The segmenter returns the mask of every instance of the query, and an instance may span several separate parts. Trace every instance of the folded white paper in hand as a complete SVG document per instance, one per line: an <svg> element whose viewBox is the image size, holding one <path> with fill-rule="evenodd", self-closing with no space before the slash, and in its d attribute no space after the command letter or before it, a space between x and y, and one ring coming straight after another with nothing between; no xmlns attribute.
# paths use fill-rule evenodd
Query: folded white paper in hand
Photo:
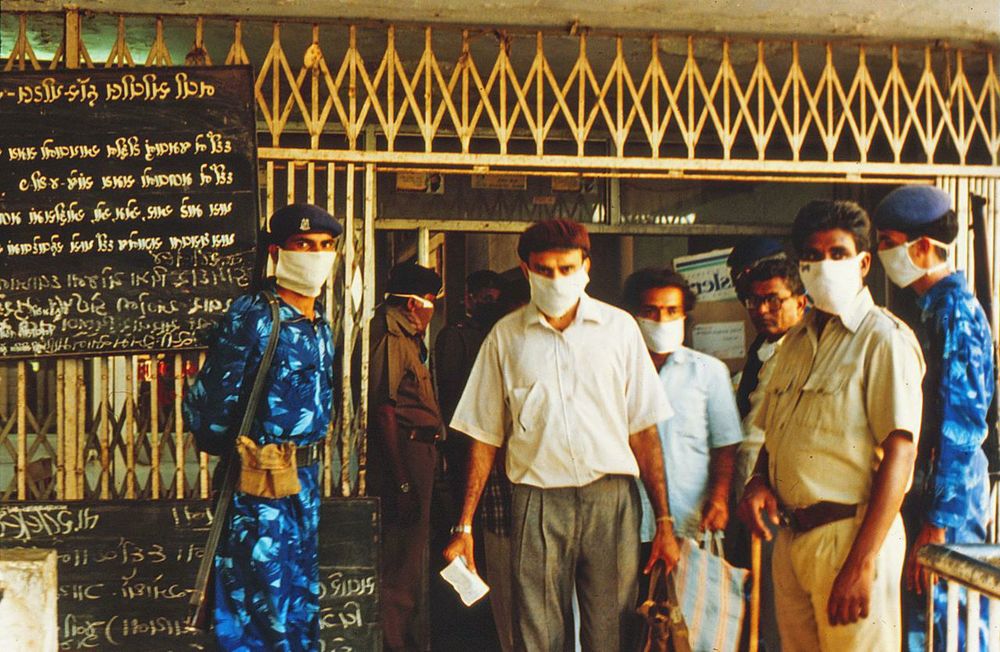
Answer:
<svg viewBox="0 0 1000 652"><path fill-rule="evenodd" d="M466 606L471 606L487 594L489 588L479 575L468 568L463 557L457 557L440 572L441 576L452 585Z"/></svg>

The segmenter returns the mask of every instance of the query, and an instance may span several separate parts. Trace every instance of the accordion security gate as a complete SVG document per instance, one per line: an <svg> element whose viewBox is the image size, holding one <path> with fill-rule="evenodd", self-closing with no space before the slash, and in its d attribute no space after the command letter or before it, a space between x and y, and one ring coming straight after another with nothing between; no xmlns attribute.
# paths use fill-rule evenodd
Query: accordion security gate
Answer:
<svg viewBox="0 0 1000 652"><path fill-rule="evenodd" d="M3 15L18 37L0 54L3 70L251 63L255 68L263 215L293 200L325 204L346 226L334 282L326 296L340 351L359 351L361 365L342 364L339 419L326 439L323 484L325 495L363 495L365 404L350 389L366 390L368 320L374 308L375 229L401 227L403 221L377 217L376 171L389 170L606 177L631 177L875 183L932 182L954 194L960 214L967 214L969 192L989 198L991 250L1000 237L997 203L1000 198L1000 89L994 52L835 43L666 36L621 36L584 31L578 34L313 23L242 21L206 16L115 16L67 10L60 14ZM197 354L152 351L142 355L28 360L0 363L0 497L5 500L199 498L208 495L210 460L196 452L178 410L184 387L203 358ZM724 225L636 226L617 223L611 209L593 227L604 233L681 235L744 232ZM47 56L32 42L33 24L58 21L62 44ZM405 226L439 230L513 230L514 224L415 221ZM972 231L964 223L956 253L961 268L974 264ZM1000 282L994 262L993 287Z"/></svg>

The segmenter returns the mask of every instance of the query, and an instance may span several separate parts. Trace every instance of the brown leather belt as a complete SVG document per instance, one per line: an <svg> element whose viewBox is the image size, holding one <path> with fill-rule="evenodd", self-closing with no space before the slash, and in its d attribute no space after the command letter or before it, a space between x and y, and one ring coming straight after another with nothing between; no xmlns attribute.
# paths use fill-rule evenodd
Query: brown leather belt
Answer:
<svg viewBox="0 0 1000 652"><path fill-rule="evenodd" d="M409 440L427 444L434 444L441 439L440 429L434 426L422 426L411 428L403 432Z"/></svg>
<svg viewBox="0 0 1000 652"><path fill-rule="evenodd" d="M804 533L824 525L856 516L858 509L858 504L845 504L826 501L822 501L806 507L792 510L782 509L779 512L780 525L789 528L797 533Z"/></svg>
<svg viewBox="0 0 1000 652"><path fill-rule="evenodd" d="M320 441L312 444L303 446L297 446L295 450L296 460L297 467L303 467L318 463L321 457Z"/></svg>

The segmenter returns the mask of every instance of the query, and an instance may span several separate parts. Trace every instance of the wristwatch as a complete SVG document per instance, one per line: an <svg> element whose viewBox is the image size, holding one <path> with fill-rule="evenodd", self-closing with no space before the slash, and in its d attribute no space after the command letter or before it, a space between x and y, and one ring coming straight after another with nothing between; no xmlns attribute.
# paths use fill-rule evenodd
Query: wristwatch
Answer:
<svg viewBox="0 0 1000 652"><path fill-rule="evenodd" d="M410 482L403 482L398 485L398 489L399 493L406 494L410 493L412 488Z"/></svg>
<svg viewBox="0 0 1000 652"><path fill-rule="evenodd" d="M463 525L455 525L450 529L450 533L454 535L457 534L472 534L472 526L468 524Z"/></svg>

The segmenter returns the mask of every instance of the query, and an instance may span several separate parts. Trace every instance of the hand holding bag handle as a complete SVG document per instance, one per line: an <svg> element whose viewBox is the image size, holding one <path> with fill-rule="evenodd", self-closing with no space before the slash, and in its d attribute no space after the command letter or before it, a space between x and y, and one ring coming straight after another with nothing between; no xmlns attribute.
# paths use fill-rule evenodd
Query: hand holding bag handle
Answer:
<svg viewBox="0 0 1000 652"><path fill-rule="evenodd" d="M673 574L664 573L664 563L660 561L655 564L651 574L647 598L637 610L644 620L638 652L691 652L687 627L679 605Z"/></svg>
<svg viewBox="0 0 1000 652"><path fill-rule="evenodd" d="M203 556L199 565L194 589L189 600L188 628L200 631L208 631L210 619L209 611L211 600L208 599L209 585L216 550L220 541L228 508L238 479L239 471L234 439L234 445L219 463L225 465L223 479L216 500L212 525L210 529ZM280 313L278 299L272 292L266 290L261 293L268 302L272 324L270 334L259 364L237 436L249 433L260 402L267 373L270 367L277 344L280 327Z"/></svg>

